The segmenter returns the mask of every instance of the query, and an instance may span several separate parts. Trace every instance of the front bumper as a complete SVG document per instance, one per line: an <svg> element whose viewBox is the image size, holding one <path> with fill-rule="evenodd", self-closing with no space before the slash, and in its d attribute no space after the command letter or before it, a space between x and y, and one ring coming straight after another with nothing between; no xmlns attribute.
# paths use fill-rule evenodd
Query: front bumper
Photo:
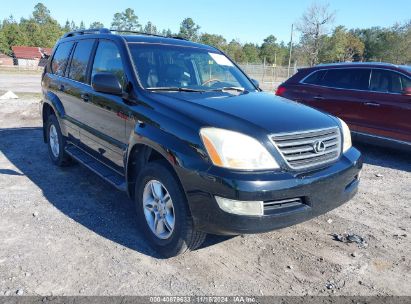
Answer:
<svg viewBox="0 0 411 304"><path fill-rule="evenodd" d="M182 181L188 200L193 218L197 229L208 233L230 235L265 232L296 224L325 213L341 205L351 199L357 192L359 181L359 176L362 166L362 158L360 152L353 147L341 157L339 161L326 168L308 173L276 172L254 173L256 172L240 173L226 170L221 168L213 167L205 173L185 173ZM279 208L268 211L263 216L255 216L237 215L225 212L219 208L214 196L218 196L240 201L263 201L267 202L295 198L301 198L302 204L298 206Z"/></svg>

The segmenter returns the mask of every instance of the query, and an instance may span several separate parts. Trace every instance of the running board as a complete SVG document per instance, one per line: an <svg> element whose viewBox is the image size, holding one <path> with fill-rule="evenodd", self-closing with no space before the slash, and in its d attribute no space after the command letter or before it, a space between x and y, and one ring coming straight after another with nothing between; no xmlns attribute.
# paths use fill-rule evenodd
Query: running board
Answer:
<svg viewBox="0 0 411 304"><path fill-rule="evenodd" d="M122 191L126 191L127 190L124 176L121 175L99 161L86 152L79 148L70 144L65 147L65 152L74 159L83 165L91 170L113 186Z"/></svg>

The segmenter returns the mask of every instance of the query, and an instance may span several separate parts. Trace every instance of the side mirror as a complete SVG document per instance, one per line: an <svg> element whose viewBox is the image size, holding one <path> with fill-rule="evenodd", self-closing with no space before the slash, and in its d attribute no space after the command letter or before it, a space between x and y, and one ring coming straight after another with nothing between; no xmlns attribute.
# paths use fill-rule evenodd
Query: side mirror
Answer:
<svg viewBox="0 0 411 304"><path fill-rule="evenodd" d="M402 92L403 95L407 96L411 96L411 87L406 87L408 88L405 88Z"/></svg>
<svg viewBox="0 0 411 304"><path fill-rule="evenodd" d="M122 87L116 76L114 74L105 72L103 73L99 73L95 74L92 78L92 87L94 91L110 94L117 95L121 95L123 92Z"/></svg>
<svg viewBox="0 0 411 304"><path fill-rule="evenodd" d="M251 80L257 88L260 88L260 84L258 80L254 79L251 79Z"/></svg>

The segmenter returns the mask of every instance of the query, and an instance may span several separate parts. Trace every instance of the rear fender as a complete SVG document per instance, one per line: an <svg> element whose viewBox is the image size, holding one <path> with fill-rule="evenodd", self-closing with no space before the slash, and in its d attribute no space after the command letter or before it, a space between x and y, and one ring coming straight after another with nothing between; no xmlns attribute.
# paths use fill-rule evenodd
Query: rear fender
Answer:
<svg viewBox="0 0 411 304"><path fill-rule="evenodd" d="M43 119L44 117L44 112L45 106L46 104L52 108L59 122L62 133L65 136L67 136L67 132L66 132L64 124L62 124L62 121L65 117L65 111L62 103L58 97L58 96L53 93L53 92L48 91L44 96L43 101L42 99L41 115ZM45 127L43 124L43 131L44 139L46 135L45 132Z"/></svg>

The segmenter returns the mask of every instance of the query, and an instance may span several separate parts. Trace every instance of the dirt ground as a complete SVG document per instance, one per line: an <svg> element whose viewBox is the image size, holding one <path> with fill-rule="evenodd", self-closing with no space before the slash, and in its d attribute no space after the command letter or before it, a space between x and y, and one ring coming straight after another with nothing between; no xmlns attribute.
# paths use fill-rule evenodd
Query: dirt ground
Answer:
<svg viewBox="0 0 411 304"><path fill-rule="evenodd" d="M42 141L41 123L38 108L39 95L24 93L19 100L0 100L0 295L239 295L411 295L410 235L411 231L411 157L408 153L356 144L366 157L359 192L354 199L334 211L302 224L269 233L234 237L209 236L203 247L196 251L171 259L160 259L148 247L137 228L135 215L127 197L78 164L63 169L53 166L48 158L46 145ZM333 240L332 233L356 233L364 238L368 245L361 249L354 243L347 244ZM5 75L0 77L0 90L7 90L3 86ZM12 81L17 84L27 78L21 77ZM40 88L31 91L37 93Z"/></svg>

